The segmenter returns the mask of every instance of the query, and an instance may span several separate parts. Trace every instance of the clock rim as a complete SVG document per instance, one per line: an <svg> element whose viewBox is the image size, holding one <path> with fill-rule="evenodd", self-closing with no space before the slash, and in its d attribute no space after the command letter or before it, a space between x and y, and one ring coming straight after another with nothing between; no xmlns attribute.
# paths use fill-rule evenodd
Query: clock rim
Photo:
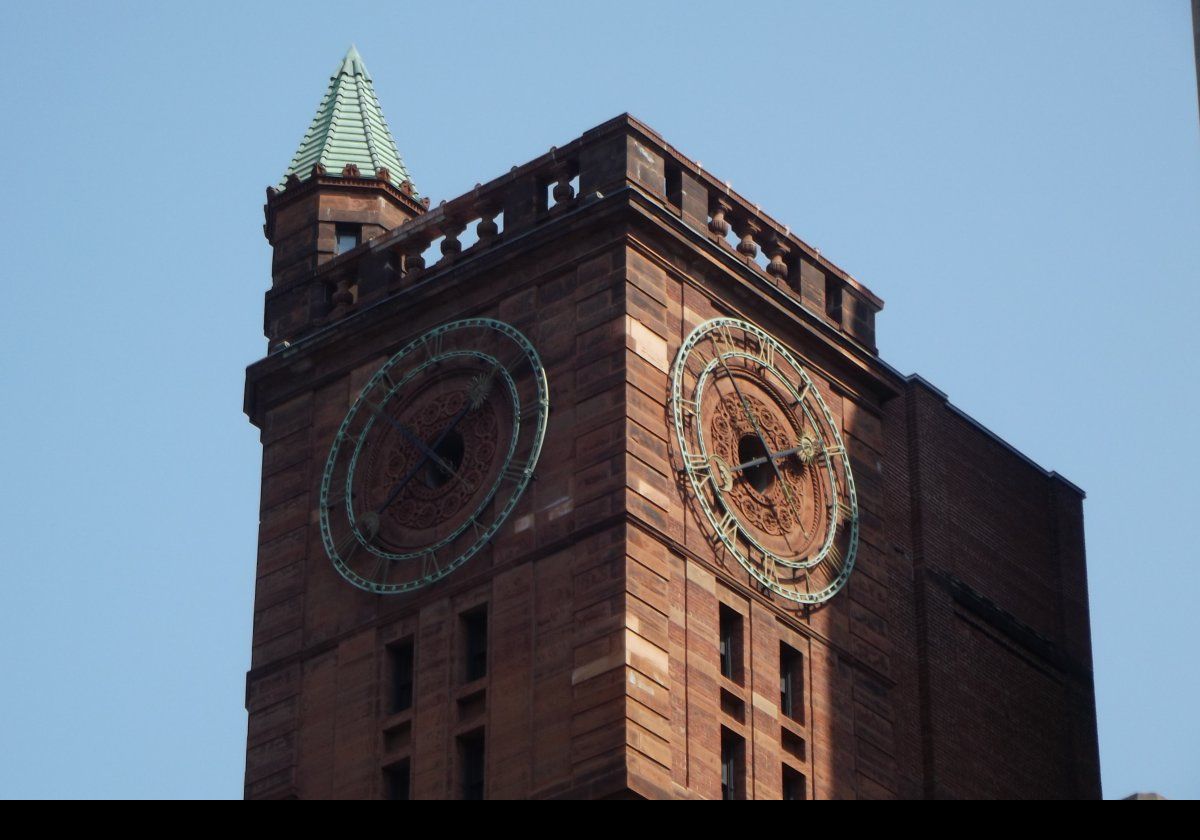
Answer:
<svg viewBox="0 0 1200 840"><path fill-rule="evenodd" d="M374 594L401 594L414 591L442 580L477 554L506 522L527 489L541 454L549 416L549 391L545 368L534 345L520 330L505 322L489 318L468 318L445 323L426 331L390 356L362 387L335 434L325 466L318 498L319 522L324 550L341 577L356 587ZM535 409L536 423L529 446L530 453L516 479L516 485L504 506L478 534L470 546L444 565L438 564L436 573L394 584L381 584L355 572L339 555L329 522L329 515L334 506L326 505L340 446L366 395L395 366L427 344L431 337L439 339L447 333L472 328L495 330L518 346L521 356L516 365L528 363L536 386L536 395L531 405ZM495 497L505 480L513 480L512 464L519 438L523 412L517 385L510 370L501 360L480 351L451 350L435 352L410 371L388 392L389 396L421 371L444 359L466 356L491 359L502 373L510 392L513 432L508 453L500 465L491 488L471 515L464 518L459 528L431 548L403 555L400 559L408 561L425 556L457 539ZM396 562L375 552L363 539L355 519L347 513L345 517L358 544L383 560ZM364 438L375 418L371 418L364 427ZM351 502L348 492L345 500L348 509ZM348 467L347 481L354 473Z"/></svg>
<svg viewBox="0 0 1200 840"><path fill-rule="evenodd" d="M810 605L825 603L843 588L853 569L859 542L859 508L848 448L822 395L805 368L778 339L751 323L736 318L718 317L702 322L691 331L679 348L671 372L671 409L676 440L692 493L713 532L747 572L762 585L792 602ZM697 400L702 395L702 385L710 370L724 358L744 358L771 369L775 377L786 385L796 398L811 391L838 449L845 477L844 487L848 511L841 529L836 526L843 508L840 495L832 494L830 506L831 525L820 550L812 561L806 564L782 563L785 567L796 569L817 567L826 557L842 529L848 528L847 548L837 575L818 592L800 592L773 581L736 544L736 532L740 533L762 553L775 559L774 554L761 546L739 517L731 511L735 525L733 538L723 532L688 456L707 457L707 451L689 452L684 427L682 386L687 363L692 351L711 333L724 328L734 328L754 337L761 343L769 343L804 380L806 387L798 393L790 380L762 358L740 349L711 360L697 375L692 394ZM693 410L699 442L703 443L703 424L699 422L702 408L697 403ZM822 450L828 471L835 476L828 447L822 433ZM811 418L807 406L801 401L806 416ZM721 498L719 489L713 491Z"/></svg>

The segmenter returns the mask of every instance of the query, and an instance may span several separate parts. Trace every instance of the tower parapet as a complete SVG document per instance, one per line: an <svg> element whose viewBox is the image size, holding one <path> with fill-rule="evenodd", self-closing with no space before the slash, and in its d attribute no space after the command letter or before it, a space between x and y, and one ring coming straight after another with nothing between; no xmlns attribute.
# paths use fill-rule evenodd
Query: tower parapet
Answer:
<svg viewBox="0 0 1200 840"><path fill-rule="evenodd" d="M328 250L311 271L278 274L269 299L286 300L272 340L293 342L364 303L377 301L468 257L475 257L509 242L516 236L559 220L565 213L603 201L647 203L693 238L707 243L722 261L736 264L749 283L761 287L786 307L802 310L806 318L871 354L875 354L875 317L885 303L878 296L754 204L667 144L659 134L625 113L548 152L417 217L413 216L383 235L373 236L369 249L325 265L336 253ZM341 178L328 184L350 185L355 179ZM424 257L435 243L436 262ZM326 185L329 175L309 179ZM391 185L373 180L383 192Z"/></svg>

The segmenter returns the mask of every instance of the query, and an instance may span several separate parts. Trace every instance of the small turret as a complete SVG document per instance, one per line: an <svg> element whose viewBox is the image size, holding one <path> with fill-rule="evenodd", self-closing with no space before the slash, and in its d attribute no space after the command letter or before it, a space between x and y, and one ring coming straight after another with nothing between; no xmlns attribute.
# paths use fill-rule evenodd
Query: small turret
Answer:
<svg viewBox="0 0 1200 840"><path fill-rule="evenodd" d="M272 264L273 288L278 288L308 274L328 260L423 213L428 203L417 194L379 105L370 76L356 48L352 46L332 76L329 87L280 184L267 190L264 233L274 249Z"/></svg>

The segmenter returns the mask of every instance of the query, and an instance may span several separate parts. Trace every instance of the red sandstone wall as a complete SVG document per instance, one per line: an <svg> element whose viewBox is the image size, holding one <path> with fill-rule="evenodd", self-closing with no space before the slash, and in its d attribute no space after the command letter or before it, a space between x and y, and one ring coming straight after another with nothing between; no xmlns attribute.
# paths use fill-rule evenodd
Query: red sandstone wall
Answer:
<svg viewBox="0 0 1200 840"><path fill-rule="evenodd" d="M973 798L1095 798L1100 794L1083 552L1081 495L1069 484L1034 467L946 404L945 397L914 379L889 417L906 432L907 471L893 474L895 497L907 495L912 534L910 548L917 590L913 614L922 722L923 785L926 796Z"/></svg>
<svg viewBox="0 0 1200 840"><path fill-rule="evenodd" d="M779 798L783 764L803 773L808 798L893 798L897 793L894 723L897 710L888 694L892 679L892 644L888 622L889 567L882 527L882 411L845 369L831 376L831 351L788 318L745 292L742 281L689 249L639 241L640 229L627 255L629 351L627 355L627 505L636 526L631 530L628 607L632 616L631 641L653 654L646 661L668 664L665 683L660 668L631 666L629 742L634 787L645 793L720 797L720 740L722 727L745 740L748 791L753 798ZM686 335L703 320L723 315L749 318L790 343L806 363L842 429L853 459L864 526L857 568L845 590L810 615L759 593L737 562L715 547L680 477L667 407L669 366ZM723 604L741 613L747 633L743 679L735 682L720 675L717 650L719 605ZM806 712L799 721L784 720L779 712L779 641L803 653Z"/></svg>
<svg viewBox="0 0 1200 840"><path fill-rule="evenodd" d="M489 796L719 796L721 728L745 738L747 788L753 797L778 797L783 764L801 772L810 798L957 796L1090 796L1098 789L1079 497L1064 483L1048 478L947 407L940 395L873 363L873 328L851 292L839 324L824 314L825 273L804 257L789 280L767 274L720 243L699 245L676 221L704 228L707 201L700 181L683 171L678 208L664 207L664 153L621 133L580 151L582 192L626 181L639 189L537 230L555 211L537 207L547 184L531 177L504 182L506 228L532 231L520 246L438 265L437 283L405 286L386 252L364 260L355 299L380 306L325 335L317 349L266 359L252 375L264 442L262 513L252 670L248 677L247 796L379 797L385 765L410 757L414 796L456 795L455 736L485 726ZM535 481L490 549L426 592L398 598L371 597L343 583L325 558L315 521L319 474L337 425L364 381L397 347L426 328L470 314L491 315L516 325L534 341L548 369L552 419ZM751 319L789 344L808 365L847 440L859 493L862 543L848 586L820 609L800 613L755 591L743 569L713 548L678 478L666 408L669 364L687 332L717 314ZM465 687L460 679L457 616L482 602L490 607L490 676ZM385 714L385 646L408 635L417 639L416 703L410 713ZM268 294L272 338L309 330L320 282ZM804 655L804 712L796 722L779 719L778 650L782 640ZM716 629L721 604L742 614L747 634L740 682L719 674ZM798 311L796 293L816 316Z"/></svg>
<svg viewBox="0 0 1200 840"><path fill-rule="evenodd" d="M314 366L280 374L268 388L297 391L265 412L263 504L252 669L248 679L249 739L246 789L249 796L366 797L382 793L382 766L410 755L414 796L455 796L454 737L483 725L487 731L488 796L608 794L623 789L623 527L611 516L620 512L624 479L620 417L624 416L621 365L625 339L620 290L621 252L583 234L570 247L434 290L401 314L329 344ZM552 415L536 478L493 545L428 592L391 598L367 595L344 583L324 555L316 522L316 496L322 466L337 427L365 379L397 348L424 329L467 314L490 315L515 325L533 340L548 371ZM460 612L485 601L490 606L490 668L483 685L461 686L456 660L455 633ZM389 642L409 635L416 636L417 692L414 712L388 717L384 712L384 650Z"/></svg>

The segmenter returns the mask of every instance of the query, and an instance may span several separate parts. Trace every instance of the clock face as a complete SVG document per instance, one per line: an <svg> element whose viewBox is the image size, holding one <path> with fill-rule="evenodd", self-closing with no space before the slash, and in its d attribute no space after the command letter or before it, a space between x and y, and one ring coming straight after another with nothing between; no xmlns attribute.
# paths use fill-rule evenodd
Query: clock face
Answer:
<svg viewBox="0 0 1200 840"><path fill-rule="evenodd" d="M677 355L671 375L671 411L682 463L693 495L713 535L763 587L792 602L817 605L833 596L849 578L857 548L858 504L849 458L836 422L811 377L787 349L760 328L738 319L718 318L700 325L689 335Z"/></svg>
<svg viewBox="0 0 1200 840"><path fill-rule="evenodd" d="M516 328L490 319L469 319L445 324L422 335L395 354L368 380L340 426L327 460L320 489L320 526L325 549L339 573L358 588L384 595L411 591L445 577L476 554L505 522L531 479L544 439L549 407L546 374L533 345Z"/></svg>

